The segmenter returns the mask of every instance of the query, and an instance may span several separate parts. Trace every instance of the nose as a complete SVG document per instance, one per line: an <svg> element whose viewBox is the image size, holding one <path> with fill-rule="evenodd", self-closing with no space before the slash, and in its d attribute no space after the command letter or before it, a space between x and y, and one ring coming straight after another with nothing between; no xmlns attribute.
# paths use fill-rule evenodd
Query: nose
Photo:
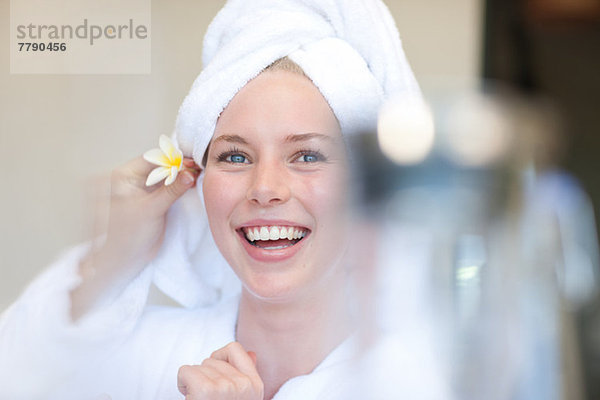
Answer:
<svg viewBox="0 0 600 400"><path fill-rule="evenodd" d="M248 189L247 198L250 202L263 206L276 205L288 201L290 197L291 193L289 184L289 180L286 176L284 168L273 163L265 164L257 164L254 169L251 183Z"/></svg>

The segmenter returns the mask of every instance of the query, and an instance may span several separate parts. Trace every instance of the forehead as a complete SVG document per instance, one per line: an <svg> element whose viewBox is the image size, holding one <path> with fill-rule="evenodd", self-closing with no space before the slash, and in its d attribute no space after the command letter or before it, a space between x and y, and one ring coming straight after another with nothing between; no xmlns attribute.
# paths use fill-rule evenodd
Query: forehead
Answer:
<svg viewBox="0 0 600 400"><path fill-rule="evenodd" d="M236 95L222 113L217 122L213 141L223 135L236 135L244 138L248 141L272 139L284 140L289 139L289 135L301 133L313 133L334 137L342 137L339 124L328 103L313 83L307 78L301 75L287 71L270 71L264 72L244 86Z"/></svg>

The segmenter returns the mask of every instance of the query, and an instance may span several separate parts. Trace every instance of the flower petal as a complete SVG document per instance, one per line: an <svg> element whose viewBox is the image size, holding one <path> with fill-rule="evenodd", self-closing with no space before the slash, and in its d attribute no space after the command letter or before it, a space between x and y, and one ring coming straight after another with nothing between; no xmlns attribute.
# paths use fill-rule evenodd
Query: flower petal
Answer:
<svg viewBox="0 0 600 400"><path fill-rule="evenodd" d="M175 160L175 156L178 151L178 150L173 143L169 137L163 134L164 135L160 135L159 140L159 146L160 148L169 160L170 161L170 165L173 165L173 161Z"/></svg>
<svg viewBox="0 0 600 400"><path fill-rule="evenodd" d="M174 156L173 163L172 165L176 166L178 171L179 171L182 169L183 165L183 153L177 148L175 148L176 152Z"/></svg>
<svg viewBox="0 0 600 400"><path fill-rule="evenodd" d="M171 165L168 158L165 155L160 149L151 149L143 154L143 158L147 161L153 164L169 168Z"/></svg>
<svg viewBox="0 0 600 400"><path fill-rule="evenodd" d="M177 167L173 166L174 167L171 167L169 176L165 181L165 186L167 186L174 182L178 174L178 170Z"/></svg>
<svg viewBox="0 0 600 400"><path fill-rule="evenodd" d="M153 170L150 173L147 178L146 182L146 186L151 186L159 182L169 176L171 170L168 168L162 167L158 167Z"/></svg>

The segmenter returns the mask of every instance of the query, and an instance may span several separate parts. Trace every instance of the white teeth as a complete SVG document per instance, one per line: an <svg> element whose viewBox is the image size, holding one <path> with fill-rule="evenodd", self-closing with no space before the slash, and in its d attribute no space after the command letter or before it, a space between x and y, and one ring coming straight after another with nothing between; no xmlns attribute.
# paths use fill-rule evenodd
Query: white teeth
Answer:
<svg viewBox="0 0 600 400"><path fill-rule="evenodd" d="M263 249L268 250L274 250L286 248L292 246L292 244L286 244L288 245L272 246L263 247Z"/></svg>
<svg viewBox="0 0 600 400"><path fill-rule="evenodd" d="M244 230L246 238L251 242L259 240L263 241L285 239L291 240L300 239L306 236L307 232L303 229L281 226L261 226L263 227L245 228Z"/></svg>
<svg viewBox="0 0 600 400"><path fill-rule="evenodd" d="M269 229L266 227L261 227L260 230L260 240L267 241L265 240L269 240L270 236L269 233Z"/></svg>

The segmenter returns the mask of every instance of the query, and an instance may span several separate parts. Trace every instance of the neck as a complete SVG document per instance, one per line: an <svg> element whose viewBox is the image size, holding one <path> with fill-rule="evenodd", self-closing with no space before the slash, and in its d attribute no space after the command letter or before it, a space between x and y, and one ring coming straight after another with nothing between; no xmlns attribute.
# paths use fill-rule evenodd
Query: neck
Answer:
<svg viewBox="0 0 600 400"><path fill-rule="evenodd" d="M343 284L338 287L330 287L317 293L312 292L284 301L272 302L261 299L244 289L241 296L237 328L237 339L247 350L257 353L257 369L264 383L265 389L265 399L271 399L284 382L293 377L310 373L329 353L349 335L351 326L347 310L347 301Z"/></svg>

